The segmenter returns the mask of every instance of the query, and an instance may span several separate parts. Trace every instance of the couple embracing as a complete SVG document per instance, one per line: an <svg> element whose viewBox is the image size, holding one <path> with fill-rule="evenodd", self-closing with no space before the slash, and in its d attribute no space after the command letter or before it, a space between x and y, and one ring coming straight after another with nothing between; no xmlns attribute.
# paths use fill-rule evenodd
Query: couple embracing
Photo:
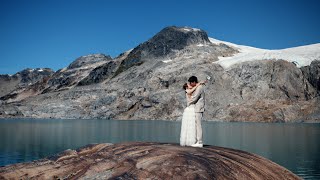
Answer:
<svg viewBox="0 0 320 180"><path fill-rule="evenodd" d="M198 81L197 77L193 76L192 76L188 79L188 83L185 83L183 87L185 91L187 100L187 106L184 111L181 124L180 145L184 146L203 147L202 134L202 127L201 122L203 115L205 103L205 99L204 86L206 82L198 82Z"/></svg>

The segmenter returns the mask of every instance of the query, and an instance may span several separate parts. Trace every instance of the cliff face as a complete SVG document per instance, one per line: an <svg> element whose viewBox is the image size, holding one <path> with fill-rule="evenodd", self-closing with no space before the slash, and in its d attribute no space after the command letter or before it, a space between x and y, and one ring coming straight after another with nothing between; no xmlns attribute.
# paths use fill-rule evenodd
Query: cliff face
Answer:
<svg viewBox="0 0 320 180"><path fill-rule="evenodd" d="M275 52L267 52L253 48L247 48L224 42L213 42L204 31L192 28L182 27L167 27L146 42L114 59L101 54L85 56L78 59L65 68L56 72L45 82L39 84L38 94L21 99L11 97L2 100L0 111L1 117L14 117L18 116L40 118L92 118L117 119L180 120L186 104L184 92L181 87L191 75L196 75L200 80L204 80L208 75L213 79L206 85L206 111L203 119L210 120L240 121L282 122L301 121L320 121L319 92L319 61L314 60L310 65L298 67L280 53L284 59L278 59L262 58ZM221 61L221 59L240 60L230 65L229 61ZM313 52L320 52L319 45L315 45ZM255 57L255 60L245 61L246 57L250 58ZM248 50L254 56L248 57ZM291 54L293 50L285 50ZM257 55L262 52L264 56ZM308 57L304 53L303 58Z"/></svg>
<svg viewBox="0 0 320 180"><path fill-rule="evenodd" d="M304 76L309 82L318 92L319 94L320 90L320 60L316 60L311 62L310 66L306 66L301 68L302 72Z"/></svg>
<svg viewBox="0 0 320 180"><path fill-rule="evenodd" d="M217 109L216 114L212 114L213 117L217 117L219 119L226 119L230 121L250 121L285 122L295 120L309 120L309 115L319 113L319 108L317 95L317 91L314 86L310 84L303 74L301 70L291 63L283 60L267 60L261 61L246 62L241 64L237 64L228 70L222 72L221 76L217 78L217 86L222 86L214 91L219 98L214 98L218 108L220 106L226 107L222 109Z"/></svg>

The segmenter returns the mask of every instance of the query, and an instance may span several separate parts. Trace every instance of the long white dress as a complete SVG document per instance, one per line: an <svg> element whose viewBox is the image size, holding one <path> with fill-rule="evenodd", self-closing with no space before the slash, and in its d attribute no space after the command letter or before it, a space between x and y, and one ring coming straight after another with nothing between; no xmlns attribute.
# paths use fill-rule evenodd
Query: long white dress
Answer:
<svg viewBox="0 0 320 180"><path fill-rule="evenodd" d="M194 105L190 105L184 109L181 125L180 141L180 145L183 146L190 146L196 143L196 135L195 116L195 110Z"/></svg>

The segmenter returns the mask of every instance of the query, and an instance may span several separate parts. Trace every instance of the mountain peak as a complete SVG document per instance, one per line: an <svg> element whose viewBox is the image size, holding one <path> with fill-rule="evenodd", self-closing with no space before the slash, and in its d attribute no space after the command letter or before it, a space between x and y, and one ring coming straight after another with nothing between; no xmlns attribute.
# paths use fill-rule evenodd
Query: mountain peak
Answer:
<svg viewBox="0 0 320 180"><path fill-rule="evenodd" d="M211 43L206 32L202 30L194 28L186 27L182 27L170 26L163 29L149 40L141 44L135 48L128 54L127 58L123 60L121 64L120 69L117 73L119 73L125 69L127 69L133 66L142 64L144 60L151 59L163 58L176 51L181 50L191 45L197 45L201 44L203 45L208 44L212 44Z"/></svg>
<svg viewBox="0 0 320 180"><path fill-rule="evenodd" d="M129 57L133 55L137 56L137 54L141 55L140 58L151 57L163 57L169 54L175 50L180 50L190 45L203 44L209 44L211 43L206 32L202 30L194 28L186 27L182 27L170 26L163 29L149 40L141 44L132 51L129 55Z"/></svg>
<svg viewBox="0 0 320 180"><path fill-rule="evenodd" d="M207 33L204 31L199 29L187 27L182 27L170 26L165 28L158 33L156 35L146 42L140 45L140 48L152 55L156 57L161 57L166 55L170 53L174 50L180 50L186 47L187 46L194 44L206 44L210 43Z"/></svg>
<svg viewBox="0 0 320 180"><path fill-rule="evenodd" d="M68 66L68 69L72 69L77 68L91 64L93 64L99 62L110 60L112 60L112 57L108 55L102 54L89 54L91 55L82 56L78 58L74 61Z"/></svg>

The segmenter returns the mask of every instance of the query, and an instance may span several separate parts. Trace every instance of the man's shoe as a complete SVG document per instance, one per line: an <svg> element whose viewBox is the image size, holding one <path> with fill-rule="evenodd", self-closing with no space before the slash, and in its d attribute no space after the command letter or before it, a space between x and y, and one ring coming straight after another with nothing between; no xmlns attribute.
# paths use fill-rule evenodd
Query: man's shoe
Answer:
<svg viewBox="0 0 320 180"><path fill-rule="evenodd" d="M203 147L203 144L197 143L190 146L194 147Z"/></svg>

